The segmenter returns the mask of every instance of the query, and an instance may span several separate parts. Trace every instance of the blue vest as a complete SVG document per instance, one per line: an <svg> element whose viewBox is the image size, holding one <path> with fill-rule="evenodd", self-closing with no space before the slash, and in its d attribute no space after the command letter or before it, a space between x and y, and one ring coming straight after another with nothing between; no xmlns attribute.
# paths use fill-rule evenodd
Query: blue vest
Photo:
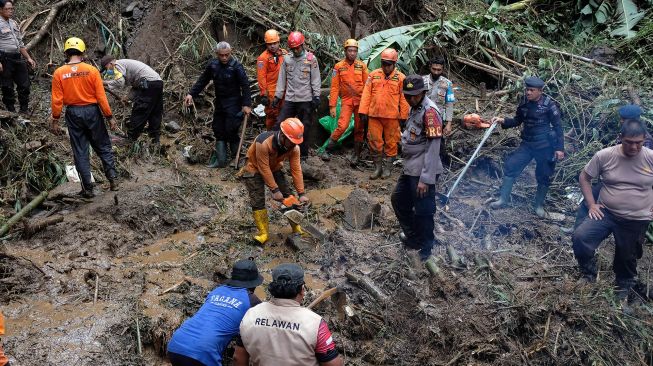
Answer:
<svg viewBox="0 0 653 366"><path fill-rule="evenodd" d="M222 354L233 337L239 334L240 323L246 312L250 307L249 295L247 289L227 286L219 286L209 293L204 303L197 313L183 323L180 328L175 331L168 345L168 351L192 358L203 363L207 366L221 366Z"/></svg>

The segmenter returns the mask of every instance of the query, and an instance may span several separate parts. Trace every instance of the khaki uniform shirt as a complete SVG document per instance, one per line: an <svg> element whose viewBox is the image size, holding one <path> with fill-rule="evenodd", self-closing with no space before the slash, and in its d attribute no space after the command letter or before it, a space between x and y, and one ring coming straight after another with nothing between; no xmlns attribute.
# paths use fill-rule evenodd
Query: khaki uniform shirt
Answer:
<svg viewBox="0 0 653 366"><path fill-rule="evenodd" d="M122 76L108 82L107 87L112 90L122 88L127 84L134 88L140 88L140 80L144 79L148 81L161 81L162 79L158 73L145 63L136 60L126 59L120 59L115 62L115 71L117 71L116 75Z"/></svg>
<svg viewBox="0 0 653 366"><path fill-rule="evenodd" d="M2 17L0 17L0 51L7 53L18 53L20 49L25 47L23 42L22 37L18 23L12 19L6 20Z"/></svg>
<svg viewBox="0 0 653 366"><path fill-rule="evenodd" d="M321 81L320 72L317 60L312 53L306 51L302 56L296 57L291 53L284 56L283 62L279 71L275 94L277 98L292 102L305 102L312 101L313 97L320 97Z"/></svg>

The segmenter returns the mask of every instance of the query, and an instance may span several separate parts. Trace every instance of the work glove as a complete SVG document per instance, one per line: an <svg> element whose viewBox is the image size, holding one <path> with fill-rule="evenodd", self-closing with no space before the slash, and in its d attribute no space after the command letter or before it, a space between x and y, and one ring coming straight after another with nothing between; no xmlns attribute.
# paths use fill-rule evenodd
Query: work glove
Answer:
<svg viewBox="0 0 653 366"><path fill-rule="evenodd" d="M279 98L275 96L272 102L271 106L274 108L276 108L278 105L280 100Z"/></svg>
<svg viewBox="0 0 653 366"><path fill-rule="evenodd" d="M359 116L360 120L363 125L367 125L368 123L368 115L366 114L359 114Z"/></svg>
<svg viewBox="0 0 653 366"><path fill-rule="evenodd" d="M313 98L311 104L313 109L317 109L320 105L320 97L316 96L314 97Z"/></svg>
<svg viewBox="0 0 653 366"><path fill-rule="evenodd" d="M267 107L268 106L270 102L268 96L264 95L265 96L261 96L260 101L260 103Z"/></svg>

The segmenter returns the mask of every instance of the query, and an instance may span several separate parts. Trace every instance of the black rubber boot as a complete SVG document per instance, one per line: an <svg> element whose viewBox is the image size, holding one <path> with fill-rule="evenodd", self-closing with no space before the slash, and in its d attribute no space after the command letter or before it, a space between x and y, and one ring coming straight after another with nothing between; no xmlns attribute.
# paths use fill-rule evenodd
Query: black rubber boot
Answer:
<svg viewBox="0 0 653 366"><path fill-rule="evenodd" d="M227 154L226 143L223 141L217 141L215 148L215 160L206 167L213 168L222 168L226 166L227 162Z"/></svg>
<svg viewBox="0 0 653 366"><path fill-rule="evenodd" d="M375 156L374 161L375 169L374 173L370 176L371 181L372 180L380 179L383 173L383 164L382 160L380 156Z"/></svg>
<svg viewBox="0 0 653 366"><path fill-rule="evenodd" d="M350 157L350 165L353 167L357 166L360 160L360 157L363 143L361 142L355 142L354 145L354 149L352 154Z"/></svg>
<svg viewBox="0 0 653 366"><path fill-rule="evenodd" d="M512 189L516 178L506 177L504 176L502 184L500 191L500 199L490 204L489 207L493 209L504 208L510 201Z"/></svg>
<svg viewBox="0 0 653 366"><path fill-rule="evenodd" d="M543 204L545 200L549 187L544 185L539 185L538 184L533 207L537 216L544 218L546 213L543 207Z"/></svg>
<svg viewBox="0 0 653 366"><path fill-rule="evenodd" d="M383 179L386 179L390 177L392 164L392 162L391 164L392 158L386 158L388 159L383 159L382 163L382 167L383 171L382 176Z"/></svg>
<svg viewBox="0 0 653 366"><path fill-rule="evenodd" d="M318 153L318 156L324 161L330 161L331 159L331 152L333 148L336 144L337 143L330 138L329 138L328 142L324 149Z"/></svg>

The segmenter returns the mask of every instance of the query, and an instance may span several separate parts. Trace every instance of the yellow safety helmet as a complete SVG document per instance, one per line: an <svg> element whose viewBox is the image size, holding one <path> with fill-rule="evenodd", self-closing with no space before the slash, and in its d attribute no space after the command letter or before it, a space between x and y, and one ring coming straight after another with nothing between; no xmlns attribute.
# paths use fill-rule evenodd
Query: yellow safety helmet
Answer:
<svg viewBox="0 0 653 366"><path fill-rule="evenodd" d="M354 47L359 48L359 45L357 40L353 39L347 39L344 43L344 49L346 49L349 47Z"/></svg>
<svg viewBox="0 0 653 366"><path fill-rule="evenodd" d="M86 49L85 43L82 39L75 37L71 37L66 40L64 44L64 52L70 49L74 49L79 51L83 53Z"/></svg>

